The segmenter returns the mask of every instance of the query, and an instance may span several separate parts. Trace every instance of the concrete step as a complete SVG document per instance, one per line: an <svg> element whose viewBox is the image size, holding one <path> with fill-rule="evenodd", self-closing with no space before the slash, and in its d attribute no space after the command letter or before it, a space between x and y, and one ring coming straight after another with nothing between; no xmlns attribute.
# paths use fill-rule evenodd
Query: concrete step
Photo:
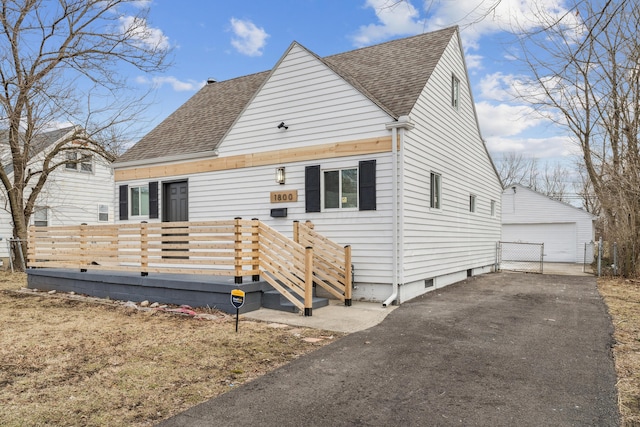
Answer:
<svg viewBox="0 0 640 427"><path fill-rule="evenodd" d="M269 290L267 291L263 291L262 296L262 307L277 310L296 313L300 310L285 297L276 290ZM327 298L317 297L313 297L312 302L312 308L318 308L326 306L330 303ZM301 297L295 295L298 300L303 301Z"/></svg>

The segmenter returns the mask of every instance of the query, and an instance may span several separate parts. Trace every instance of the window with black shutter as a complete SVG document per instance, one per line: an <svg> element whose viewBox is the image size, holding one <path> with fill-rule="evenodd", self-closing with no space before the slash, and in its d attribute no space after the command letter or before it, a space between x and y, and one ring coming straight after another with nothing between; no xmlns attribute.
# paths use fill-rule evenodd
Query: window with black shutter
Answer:
<svg viewBox="0 0 640 427"><path fill-rule="evenodd" d="M307 166L305 169L305 212L321 212L320 168L319 164L313 166Z"/></svg>
<svg viewBox="0 0 640 427"><path fill-rule="evenodd" d="M119 220L128 220L128 185L119 185Z"/></svg>
<svg viewBox="0 0 640 427"><path fill-rule="evenodd" d="M361 211L368 210L376 210L376 160L359 161L359 173L360 177L359 182L359 208Z"/></svg>

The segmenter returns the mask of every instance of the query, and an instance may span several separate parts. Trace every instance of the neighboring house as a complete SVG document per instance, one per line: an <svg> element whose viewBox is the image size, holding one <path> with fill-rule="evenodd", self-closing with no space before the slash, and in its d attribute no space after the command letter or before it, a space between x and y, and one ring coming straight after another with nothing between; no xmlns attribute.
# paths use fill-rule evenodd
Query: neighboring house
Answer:
<svg viewBox="0 0 640 427"><path fill-rule="evenodd" d="M44 157L56 145L66 140L70 140L67 146L73 149L59 153L60 161L70 160L52 172L40 194L29 224L40 226L77 225L82 223L93 224L114 223L113 174L110 160L83 149L83 144L72 140L73 134L77 131L73 126L40 134L33 143L35 149L30 160L28 170L33 171L40 171ZM9 205L4 190L0 196L0 202L3 208L0 212L0 257L7 257L6 239L13 236L12 222ZM2 152L2 165L13 180L12 171L11 156L8 150L6 139L0 141Z"/></svg>
<svg viewBox="0 0 640 427"><path fill-rule="evenodd" d="M502 241L511 242L544 243L544 261L551 262L558 262L581 263L585 261L589 264L593 258L594 224L596 217L588 212L570 205L566 203L551 199L544 195L521 185L515 184L507 187L502 193Z"/></svg>
<svg viewBox="0 0 640 427"><path fill-rule="evenodd" d="M454 27L322 58L294 41L272 70L221 82L211 81L114 163L120 222L231 219L235 217L258 218L291 237L293 220L314 222L316 231L341 244L352 246L354 273L354 298L398 303L472 275L491 271L495 261L495 246L500 237L500 198L502 186L480 134L458 29Z"/></svg>

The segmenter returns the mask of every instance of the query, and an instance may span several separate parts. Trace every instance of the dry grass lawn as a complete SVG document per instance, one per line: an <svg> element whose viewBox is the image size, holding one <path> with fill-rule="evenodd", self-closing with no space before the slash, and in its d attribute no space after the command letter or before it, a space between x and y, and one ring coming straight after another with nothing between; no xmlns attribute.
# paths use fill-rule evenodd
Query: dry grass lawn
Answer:
<svg viewBox="0 0 640 427"><path fill-rule="evenodd" d="M239 332L235 333L235 318L220 312L205 313L200 319L153 310L143 311L125 307L115 302L56 294L18 291L25 285L25 274L0 273L0 426L96 426L113 425L148 426L259 376L338 338L338 334L304 328L283 327L245 320L241 320ZM640 281L600 279L597 284L613 319L616 343L614 350L618 380L619 404L623 426L640 425Z"/></svg>
<svg viewBox="0 0 640 427"><path fill-rule="evenodd" d="M338 338L338 334L303 328L281 327L240 319L239 333L235 333L235 316L211 311L200 319L153 310L143 311L105 300L82 301L77 297L61 294L15 292L27 284L24 274L0 273L0 426L100 426L109 425L148 426L259 376Z"/></svg>
<svg viewBox="0 0 640 427"><path fill-rule="evenodd" d="M640 426L640 281L606 278L598 279L598 288L608 307L615 330L614 335L616 344L613 349L618 380L617 384L619 409L621 414L621 423L622 427Z"/></svg>

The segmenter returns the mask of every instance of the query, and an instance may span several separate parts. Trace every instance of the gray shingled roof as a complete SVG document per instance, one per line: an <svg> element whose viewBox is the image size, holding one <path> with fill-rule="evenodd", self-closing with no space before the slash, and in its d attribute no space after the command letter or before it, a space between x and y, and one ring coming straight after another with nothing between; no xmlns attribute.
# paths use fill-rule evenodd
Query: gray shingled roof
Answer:
<svg viewBox="0 0 640 427"><path fill-rule="evenodd" d="M388 42L319 59L394 118L409 114L451 38L457 32L457 26L446 29ZM185 154L210 152L216 148L227 131L271 73L267 71L260 73L210 84L204 87L119 158L115 163L146 160Z"/></svg>

